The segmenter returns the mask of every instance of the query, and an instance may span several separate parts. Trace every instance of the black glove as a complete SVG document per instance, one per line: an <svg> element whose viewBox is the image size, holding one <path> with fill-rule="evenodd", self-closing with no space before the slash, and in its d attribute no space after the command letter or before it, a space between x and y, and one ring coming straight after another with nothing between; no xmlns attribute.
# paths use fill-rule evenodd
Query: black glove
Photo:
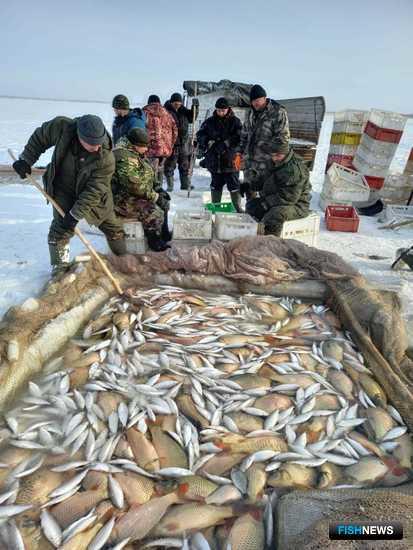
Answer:
<svg viewBox="0 0 413 550"><path fill-rule="evenodd" d="M27 175L31 174L31 168L29 164L25 161L21 159L20 159L16 161L15 161L12 166L15 171L20 177L21 179L25 179Z"/></svg>
<svg viewBox="0 0 413 550"><path fill-rule="evenodd" d="M192 101L192 106L196 107L197 109L199 106L199 102L198 98L193 98Z"/></svg>
<svg viewBox="0 0 413 550"><path fill-rule="evenodd" d="M71 214L70 212L66 212L65 216L61 220L64 227L68 230L74 230L78 222Z"/></svg>
<svg viewBox="0 0 413 550"><path fill-rule="evenodd" d="M170 195L167 191L162 188L155 191L161 196L166 200L171 200L171 196Z"/></svg>
<svg viewBox="0 0 413 550"><path fill-rule="evenodd" d="M254 198L247 202L246 209L247 213L257 220L261 220L269 208L264 199L260 198Z"/></svg>
<svg viewBox="0 0 413 550"><path fill-rule="evenodd" d="M169 207L171 198L168 192L162 189L158 190L160 191L157 191L159 196L156 202L156 203L161 209L165 211L169 210Z"/></svg>

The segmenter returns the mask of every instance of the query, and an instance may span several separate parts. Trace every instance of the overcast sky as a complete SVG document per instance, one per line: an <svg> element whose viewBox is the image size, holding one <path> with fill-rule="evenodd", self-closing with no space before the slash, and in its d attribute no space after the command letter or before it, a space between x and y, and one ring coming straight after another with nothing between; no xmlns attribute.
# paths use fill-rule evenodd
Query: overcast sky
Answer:
<svg viewBox="0 0 413 550"><path fill-rule="evenodd" d="M374 107L413 114L413 0L304 0L259 2L253 0L194 2L111 0L73 0L62 2L55 0L2 0L0 4L0 94L72 99L110 100L116 93L124 93L138 103L145 101L149 93L158 93L164 101L171 92L182 89L183 80L219 80L224 78L241 82L262 84L273 98L325 95L328 110Z"/></svg>

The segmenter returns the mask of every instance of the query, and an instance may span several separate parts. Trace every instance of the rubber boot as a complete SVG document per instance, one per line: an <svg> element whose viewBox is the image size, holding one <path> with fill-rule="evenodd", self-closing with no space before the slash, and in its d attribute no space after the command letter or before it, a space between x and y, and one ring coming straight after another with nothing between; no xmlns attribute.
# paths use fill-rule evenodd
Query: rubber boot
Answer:
<svg viewBox="0 0 413 550"><path fill-rule="evenodd" d="M188 175L184 175L180 174L180 189L183 190L193 189L195 188L191 185L191 181Z"/></svg>
<svg viewBox="0 0 413 550"><path fill-rule="evenodd" d="M168 242L172 240L172 234L170 230L169 231L168 220L168 213L166 212L165 211L163 224L161 230L161 236L162 240Z"/></svg>
<svg viewBox="0 0 413 550"><path fill-rule="evenodd" d="M173 175L171 176L165 176L167 183L167 190L168 192L172 192L174 188L174 179Z"/></svg>
<svg viewBox="0 0 413 550"><path fill-rule="evenodd" d="M212 203L219 203L221 202L222 194L222 190L219 190L211 189L211 199Z"/></svg>
<svg viewBox="0 0 413 550"><path fill-rule="evenodd" d="M52 277L56 276L67 271L70 267L70 248L69 243L49 243L49 247L50 261L52 268Z"/></svg>
<svg viewBox="0 0 413 550"><path fill-rule="evenodd" d="M109 247L111 251L114 255L119 256L127 254L126 243L125 239L123 237L122 239L112 240L107 239L107 242Z"/></svg>
<svg viewBox="0 0 413 550"><path fill-rule="evenodd" d="M146 234L148 245L151 250L158 252L163 251L171 247L161 238L161 237L157 232L151 231L147 231Z"/></svg>
<svg viewBox="0 0 413 550"><path fill-rule="evenodd" d="M239 192L238 191L236 192L230 192L231 200L236 211L236 212L241 213L245 212L244 211L241 205L241 196Z"/></svg>

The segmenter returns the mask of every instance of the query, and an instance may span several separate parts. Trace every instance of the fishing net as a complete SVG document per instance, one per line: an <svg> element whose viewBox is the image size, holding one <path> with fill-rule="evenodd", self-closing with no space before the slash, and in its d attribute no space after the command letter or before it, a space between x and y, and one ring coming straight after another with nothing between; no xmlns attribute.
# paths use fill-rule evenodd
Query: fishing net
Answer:
<svg viewBox="0 0 413 550"><path fill-rule="evenodd" d="M413 547L413 488L412 483L392 490L377 489L373 490L347 489L324 491L293 492L280 499L277 510L278 548L292 550L340 550L355 549L374 550L378 548L383 549L408 549ZM359 521L384 522L395 521L402 522L404 529L404 539L399 541L356 541L341 541L329 539L329 522L337 521L348 523Z"/></svg>

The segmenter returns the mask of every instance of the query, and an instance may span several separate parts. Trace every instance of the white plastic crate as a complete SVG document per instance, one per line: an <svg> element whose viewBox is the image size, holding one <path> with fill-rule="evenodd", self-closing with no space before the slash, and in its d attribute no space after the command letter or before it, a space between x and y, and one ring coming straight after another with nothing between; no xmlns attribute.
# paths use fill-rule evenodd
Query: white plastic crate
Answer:
<svg viewBox="0 0 413 550"><path fill-rule="evenodd" d="M357 110L345 109L347 110L338 111L334 113L334 123L344 122L348 122L357 125L363 124L366 122L368 115L368 111L361 110Z"/></svg>
<svg viewBox="0 0 413 550"><path fill-rule="evenodd" d="M330 143L329 154L338 155L354 156L357 150L358 146L359 145L353 145L341 144L337 145L333 144L331 144Z"/></svg>
<svg viewBox="0 0 413 550"><path fill-rule="evenodd" d="M354 157L353 161L353 165L357 171L365 175L383 178L388 175L389 167L391 163L389 160L383 162L383 159L377 160L377 158L372 157L366 153L366 148L359 148Z"/></svg>
<svg viewBox="0 0 413 550"><path fill-rule="evenodd" d="M398 143L391 143L374 139L364 132L359 146L367 150L370 156L391 160L393 157L398 147Z"/></svg>
<svg viewBox="0 0 413 550"><path fill-rule="evenodd" d="M371 109L368 119L378 127L390 129L398 131L402 131L404 128L408 117L395 112L379 110L375 109Z"/></svg>
<svg viewBox="0 0 413 550"><path fill-rule="evenodd" d="M257 235L258 224L249 214L231 213L215 213L215 235L217 239L226 241L239 238Z"/></svg>
<svg viewBox="0 0 413 550"><path fill-rule="evenodd" d="M310 215L304 218L284 222L280 237L284 239L294 239L302 242L310 246L317 246L318 240L320 221L320 217L317 213L313 212Z"/></svg>
<svg viewBox="0 0 413 550"><path fill-rule="evenodd" d="M343 204L343 202L361 202L367 200L370 193L370 189L363 175L355 171L333 162L327 173L323 188L323 194L330 197L339 204Z"/></svg>
<svg viewBox="0 0 413 550"><path fill-rule="evenodd" d="M388 186L395 187L401 187L410 186L411 189L413 189L413 174L408 174L402 173L404 174L391 174L387 176L384 183L384 187Z"/></svg>
<svg viewBox="0 0 413 550"><path fill-rule="evenodd" d="M380 191L380 197L385 203L396 204L402 205L407 203L407 199L408 200L413 189L411 185L399 186L391 186L385 184L383 188Z"/></svg>
<svg viewBox="0 0 413 550"><path fill-rule="evenodd" d="M384 211L384 215L380 218L384 221L389 222L393 221L398 222L406 220L413 220L413 206L403 206L391 204L387 204Z"/></svg>
<svg viewBox="0 0 413 550"><path fill-rule="evenodd" d="M340 121L338 122L334 122L333 125L332 133L358 134L360 134L364 131L365 123L363 122L354 123L347 121Z"/></svg>
<svg viewBox="0 0 413 550"><path fill-rule="evenodd" d="M125 241L127 252L131 254L142 254L146 252L147 248L147 242L144 233L143 227L141 222L129 220L123 223L123 227L125 234Z"/></svg>
<svg viewBox="0 0 413 550"><path fill-rule="evenodd" d="M192 211L178 211L175 213L173 227L174 235L174 239L181 240L192 240L209 241L212 236L212 217L211 212L204 210Z"/></svg>

